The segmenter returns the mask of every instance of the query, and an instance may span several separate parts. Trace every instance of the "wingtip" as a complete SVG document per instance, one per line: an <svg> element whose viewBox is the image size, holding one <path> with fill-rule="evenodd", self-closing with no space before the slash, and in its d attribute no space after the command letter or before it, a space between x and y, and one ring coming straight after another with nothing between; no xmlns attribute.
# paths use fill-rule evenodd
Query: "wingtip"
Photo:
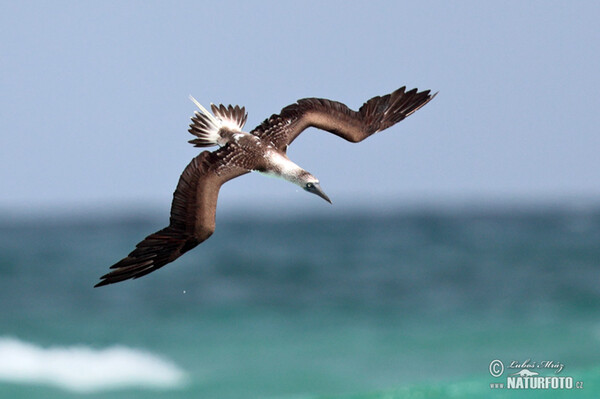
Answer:
<svg viewBox="0 0 600 399"><path fill-rule="evenodd" d="M102 280L93 286L95 287L93 288L96 288L104 286L109 284L108 280Z"/></svg>
<svg viewBox="0 0 600 399"><path fill-rule="evenodd" d="M110 272L105 274L100 277L100 281L93 287L95 288L103 286L108 285L114 282L114 281L111 280L111 273L113 273L114 272Z"/></svg>
<svg viewBox="0 0 600 399"><path fill-rule="evenodd" d="M112 271L110 272L105 274L100 277L100 281L95 285L94 284L94 288L100 287L112 284L118 282L123 281L119 279L115 279L115 274L119 272L117 271ZM114 269L119 267L120 262L116 264L111 266L110 269Z"/></svg>

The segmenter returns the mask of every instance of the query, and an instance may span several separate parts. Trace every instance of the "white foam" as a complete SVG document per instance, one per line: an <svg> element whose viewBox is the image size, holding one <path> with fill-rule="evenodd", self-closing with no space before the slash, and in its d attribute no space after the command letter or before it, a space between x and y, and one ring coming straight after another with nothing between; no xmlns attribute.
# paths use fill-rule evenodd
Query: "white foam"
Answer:
<svg viewBox="0 0 600 399"><path fill-rule="evenodd" d="M166 389L179 387L185 382L185 373L173 363L146 351L119 346L115 346L103 349L94 349L86 346L52 347L45 348L13 338L0 337L0 380L17 383L34 384L46 384L81 393L136 387Z"/></svg>

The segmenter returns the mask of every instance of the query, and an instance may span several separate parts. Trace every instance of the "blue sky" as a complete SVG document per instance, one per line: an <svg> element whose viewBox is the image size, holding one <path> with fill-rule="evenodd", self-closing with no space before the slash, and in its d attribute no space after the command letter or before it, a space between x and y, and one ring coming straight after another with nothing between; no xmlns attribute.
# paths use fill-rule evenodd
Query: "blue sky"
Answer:
<svg viewBox="0 0 600 399"><path fill-rule="evenodd" d="M0 210L26 210L138 206L168 208L180 172L199 151L187 143L189 118L195 110L187 95L191 94L202 103L244 104L249 112L247 129L301 97L323 97L341 101L355 109L372 96L386 94L403 85L441 92L435 100L405 121L356 145L316 130L305 132L288 151L291 158L319 178L324 189L337 205L485 200L550 201L567 198L600 199L600 28L597 22L600 6L594 2L348 2L152 2L4 2L0 7L0 117L3 125L0 140ZM293 207L323 208L330 205L288 183L254 174L229 182L221 191L221 205L251 210L289 203Z"/></svg>

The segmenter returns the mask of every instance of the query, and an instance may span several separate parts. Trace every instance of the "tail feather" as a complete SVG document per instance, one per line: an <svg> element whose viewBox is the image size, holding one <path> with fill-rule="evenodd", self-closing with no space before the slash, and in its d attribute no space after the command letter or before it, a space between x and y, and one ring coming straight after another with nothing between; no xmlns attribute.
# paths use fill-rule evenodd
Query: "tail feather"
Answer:
<svg viewBox="0 0 600 399"><path fill-rule="evenodd" d="M186 252L199 244L198 240L193 237L169 227L168 227L150 235L136 245L136 249L127 256L109 268L115 269L101 277L101 281L94 287L98 287L130 279L136 279L154 271L166 264L171 262Z"/></svg>
<svg viewBox="0 0 600 399"><path fill-rule="evenodd" d="M241 131L246 122L247 117L247 113L245 111L245 107L241 107L241 108L237 105L234 107L230 105L226 107L222 104L217 107L216 105L211 103L211 108L215 116L220 119L224 127L225 127L232 131Z"/></svg>
<svg viewBox="0 0 600 399"><path fill-rule="evenodd" d="M198 137L188 142L197 147L207 147L216 145L223 146L228 142L228 137L224 136L224 131L231 132L241 132L247 118L247 114L244 107L234 106L229 105L227 108L223 104L218 107L213 104L211 106L214 116L194 98L190 96L191 100L197 105L201 112L195 111L194 115L188 131Z"/></svg>

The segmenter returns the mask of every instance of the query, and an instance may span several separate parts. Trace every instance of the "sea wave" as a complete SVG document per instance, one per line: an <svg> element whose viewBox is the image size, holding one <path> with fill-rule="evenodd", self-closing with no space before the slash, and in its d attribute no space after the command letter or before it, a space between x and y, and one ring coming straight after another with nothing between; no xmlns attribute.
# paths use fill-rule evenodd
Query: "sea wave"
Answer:
<svg viewBox="0 0 600 399"><path fill-rule="evenodd" d="M182 386L185 381L185 372L173 363L147 351L120 346L97 349L81 345L65 347L42 347L10 337L0 337L0 380L14 383L51 385L75 392L85 393L134 387L139 388L170 389Z"/></svg>

